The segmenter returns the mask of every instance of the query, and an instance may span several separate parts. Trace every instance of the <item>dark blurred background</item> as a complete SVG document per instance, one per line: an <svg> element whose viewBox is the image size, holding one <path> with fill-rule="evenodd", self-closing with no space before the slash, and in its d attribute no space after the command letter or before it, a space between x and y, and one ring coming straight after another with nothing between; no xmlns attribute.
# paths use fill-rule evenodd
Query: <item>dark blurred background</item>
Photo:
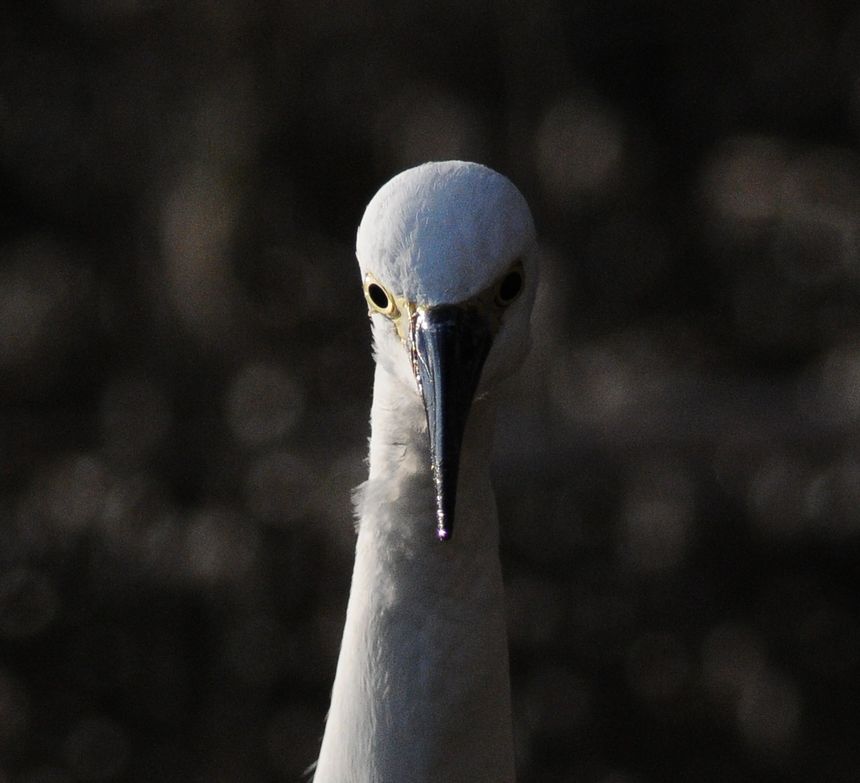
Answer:
<svg viewBox="0 0 860 783"><path fill-rule="evenodd" d="M532 355L500 425L496 470L502 512L519 772L523 783L660 783L664 781L854 781L860 773L860 632L857 583L860 519L860 18L854 2L582 2L418 3L113 0L6 3L0 12L0 783L296 781L317 754L338 648L352 560L351 488L363 480L372 368L365 309L353 253L354 232L368 198L394 173L428 159L465 158L487 163L514 179L533 207L542 243L543 274Z"/></svg>

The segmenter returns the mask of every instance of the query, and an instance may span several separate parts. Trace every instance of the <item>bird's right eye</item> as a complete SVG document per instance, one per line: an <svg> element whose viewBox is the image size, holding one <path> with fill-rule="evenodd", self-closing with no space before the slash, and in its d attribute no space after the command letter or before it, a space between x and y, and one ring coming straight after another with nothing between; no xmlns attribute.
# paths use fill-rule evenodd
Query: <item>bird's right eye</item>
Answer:
<svg viewBox="0 0 860 783"><path fill-rule="evenodd" d="M368 280L365 284L365 296L371 308L375 311L385 315L392 315L396 309L393 297L378 283L373 280Z"/></svg>
<svg viewBox="0 0 860 783"><path fill-rule="evenodd" d="M518 297L522 290L524 281L522 262L518 262L505 276L497 286L495 298L496 304L505 307L510 304Z"/></svg>

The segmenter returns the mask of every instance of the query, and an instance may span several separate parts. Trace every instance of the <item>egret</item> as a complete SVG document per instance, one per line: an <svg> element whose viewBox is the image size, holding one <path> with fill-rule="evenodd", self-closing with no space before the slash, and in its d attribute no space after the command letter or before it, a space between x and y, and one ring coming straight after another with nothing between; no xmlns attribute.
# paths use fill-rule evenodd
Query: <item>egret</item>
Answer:
<svg viewBox="0 0 860 783"><path fill-rule="evenodd" d="M496 409L495 390L519 366L528 348L530 313L537 283L533 219L523 196L507 178L480 164L453 161L424 164L393 177L369 202L357 232L357 254L372 326L375 360L368 480L356 491L357 541L350 595L328 717L314 779L315 783L505 783L515 779L509 677L498 523L488 464Z"/></svg>

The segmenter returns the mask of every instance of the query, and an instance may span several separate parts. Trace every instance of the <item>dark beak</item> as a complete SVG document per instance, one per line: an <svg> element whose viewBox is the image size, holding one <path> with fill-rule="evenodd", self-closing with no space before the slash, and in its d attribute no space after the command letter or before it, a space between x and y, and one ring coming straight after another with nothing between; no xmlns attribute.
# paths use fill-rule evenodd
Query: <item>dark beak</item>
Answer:
<svg viewBox="0 0 860 783"><path fill-rule="evenodd" d="M427 415L433 476L436 496L436 517L437 535L440 540L448 540L453 533L460 454L469 411L493 337L491 326L476 308L445 305L419 310L413 317L410 329L410 343L413 367Z"/></svg>

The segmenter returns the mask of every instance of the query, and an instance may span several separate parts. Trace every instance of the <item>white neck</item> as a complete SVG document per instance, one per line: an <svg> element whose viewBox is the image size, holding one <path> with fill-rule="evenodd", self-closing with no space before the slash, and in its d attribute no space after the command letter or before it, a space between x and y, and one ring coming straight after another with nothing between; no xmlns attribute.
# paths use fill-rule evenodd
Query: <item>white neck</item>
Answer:
<svg viewBox="0 0 860 783"><path fill-rule="evenodd" d="M360 523L351 591L330 710L314 781L320 783L509 783L514 780L508 665L501 572L498 554L498 521L487 467L495 411L487 400L475 400L464 440L453 540L436 541L434 495L431 481L425 417L418 395L378 365L375 378L369 477L359 501Z"/></svg>

